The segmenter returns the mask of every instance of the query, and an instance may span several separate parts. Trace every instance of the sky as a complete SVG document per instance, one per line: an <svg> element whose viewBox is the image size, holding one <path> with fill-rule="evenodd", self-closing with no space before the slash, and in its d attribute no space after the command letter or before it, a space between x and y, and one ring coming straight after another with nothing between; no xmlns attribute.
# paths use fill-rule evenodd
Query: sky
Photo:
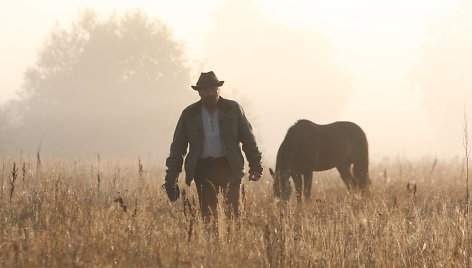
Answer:
<svg viewBox="0 0 472 268"><path fill-rule="evenodd" d="M194 67L195 81L201 71L213 70L225 84L221 94L241 101L253 123L257 137L270 163L289 126L299 119L304 118L321 124L347 120L356 122L363 128L369 138L371 158L378 159L385 158L463 155L463 115L472 102L471 71L466 62L470 57L471 32L472 9L466 0L412 0L408 1L366 0L351 1L345 0L320 1L306 0L276 1L272 0L148 1L60 1L56 0L28 1L23 0L11 1L1 0L0 19L0 30L4 36L0 45L1 70L0 91L0 104L15 97L15 92L21 88L23 74L27 67L34 64L38 50L55 24L65 27L77 18L80 11L90 8L105 18L111 14L138 8L169 26L177 40L183 43Z"/></svg>

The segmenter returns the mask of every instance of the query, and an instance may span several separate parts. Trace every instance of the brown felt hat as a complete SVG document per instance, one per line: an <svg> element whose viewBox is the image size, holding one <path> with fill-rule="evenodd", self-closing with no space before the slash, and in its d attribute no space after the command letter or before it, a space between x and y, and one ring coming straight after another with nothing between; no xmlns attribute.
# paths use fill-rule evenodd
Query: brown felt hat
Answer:
<svg viewBox="0 0 472 268"><path fill-rule="evenodd" d="M217 77L213 71L211 71L206 73L202 72L195 86L190 86L195 90L200 90L198 89L214 86L218 86L218 87L223 85L224 81L220 81Z"/></svg>

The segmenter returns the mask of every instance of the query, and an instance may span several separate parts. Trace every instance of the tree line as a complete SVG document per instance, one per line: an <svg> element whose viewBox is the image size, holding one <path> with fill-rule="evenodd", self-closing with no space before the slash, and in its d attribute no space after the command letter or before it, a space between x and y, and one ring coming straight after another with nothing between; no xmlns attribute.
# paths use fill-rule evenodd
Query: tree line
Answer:
<svg viewBox="0 0 472 268"><path fill-rule="evenodd" d="M40 147L45 151L52 153L68 154L100 152L106 154L124 155L132 153L149 153L167 151L175 123L183 107L191 101L190 76L188 61L182 45L174 39L168 27L158 20L152 20L140 11L125 14L121 16L113 15L106 19L101 19L92 11L85 11L68 27L56 27L50 32L38 53L36 62L25 71L19 99L10 101L0 108L0 153L9 153L21 150L33 152Z"/></svg>

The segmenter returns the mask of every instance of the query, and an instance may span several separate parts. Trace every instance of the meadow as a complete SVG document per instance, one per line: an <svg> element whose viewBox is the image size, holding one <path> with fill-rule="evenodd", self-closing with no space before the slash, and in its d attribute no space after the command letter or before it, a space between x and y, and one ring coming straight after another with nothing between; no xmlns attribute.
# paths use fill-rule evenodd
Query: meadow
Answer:
<svg viewBox="0 0 472 268"><path fill-rule="evenodd" d="M369 197L348 193L335 170L315 173L311 200L298 205L293 194L289 203L279 202L273 198L272 183L267 166L261 181L253 183L243 179L241 198L241 216L234 220L225 219L221 208L216 228L202 223L199 212L194 185L186 187L181 177L179 184L184 195L175 203L169 203L161 186L165 170L163 164L150 160L124 160L56 158L36 157L4 157L0 159L1 177L0 218L0 267L406 267L468 266L470 257L471 232L466 194L467 170L461 157L443 160L427 157L413 161L399 158L378 160L370 165L372 191Z"/></svg>

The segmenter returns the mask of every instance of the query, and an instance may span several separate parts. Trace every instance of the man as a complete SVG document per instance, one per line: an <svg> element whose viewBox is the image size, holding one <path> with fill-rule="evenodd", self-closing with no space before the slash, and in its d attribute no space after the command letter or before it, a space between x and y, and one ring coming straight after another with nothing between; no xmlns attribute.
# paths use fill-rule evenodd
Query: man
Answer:
<svg viewBox="0 0 472 268"><path fill-rule="evenodd" d="M220 97L220 88L224 82L219 80L213 71L202 73L193 89L198 91L201 100L187 107L182 113L176 127L170 150L170 154L166 161L167 171L164 185L171 200L175 201L178 197L177 179L182 169L183 160L185 156L186 184L190 186L191 181L195 180L202 216L207 223L211 214L216 215L217 201L217 196L220 191L223 195L228 213L237 216L239 212L238 208L239 204L240 184L243 176L244 160L241 151L240 142L249 163L249 180L258 181L262 175L261 156L250 124L247 119L243 110L237 102ZM174 194L168 189L174 189ZM190 147L187 155L187 146Z"/></svg>

